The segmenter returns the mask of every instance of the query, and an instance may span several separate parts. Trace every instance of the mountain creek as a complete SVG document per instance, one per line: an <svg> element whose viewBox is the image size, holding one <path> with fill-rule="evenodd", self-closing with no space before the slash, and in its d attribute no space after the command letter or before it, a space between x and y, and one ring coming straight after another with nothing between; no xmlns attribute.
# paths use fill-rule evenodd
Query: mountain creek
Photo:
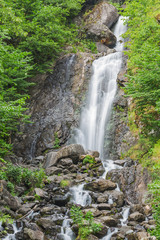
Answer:
<svg viewBox="0 0 160 240"><path fill-rule="evenodd" d="M28 112L31 116L31 122L19 127L22 134L14 137L14 151L15 155L10 157L15 163L30 169L35 169L40 166L44 168L48 178L43 188L36 188L28 195L24 195L25 187L16 187L17 196L12 196L7 189L7 181L0 180L0 208L2 212L11 216L16 219L13 224L5 223L0 223L0 240L68 240L81 239L78 232L78 225L73 223L70 210L73 205L78 206L84 215L91 211L95 223L99 223L101 227L100 231L93 232L83 239L94 240L100 239L105 240L157 240L147 232L155 228L155 222L152 215L152 210L147 201L148 196L147 187L150 177L147 171L138 162L128 158L122 160L121 156L138 140L132 134L128 126L128 107L131 99L126 98L122 88L127 81L125 74L127 69L126 58L123 53L124 45L124 40L121 36L127 29L122 17L118 15L116 8L104 1L94 7L94 10L85 17L85 26L87 33L96 42L98 54L79 52L62 56L56 62L52 73L37 76L32 80L37 84L30 89L31 97ZM53 149L56 138L59 140L60 148Z"/></svg>

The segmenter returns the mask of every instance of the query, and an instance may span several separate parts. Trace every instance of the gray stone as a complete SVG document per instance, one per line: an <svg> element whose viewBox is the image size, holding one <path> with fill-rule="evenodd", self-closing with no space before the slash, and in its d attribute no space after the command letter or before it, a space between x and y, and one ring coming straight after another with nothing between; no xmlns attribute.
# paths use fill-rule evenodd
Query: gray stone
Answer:
<svg viewBox="0 0 160 240"><path fill-rule="evenodd" d="M36 195L37 195L42 198L45 198L47 196L47 192L46 192L43 190L39 188L35 188L34 190Z"/></svg>
<svg viewBox="0 0 160 240"><path fill-rule="evenodd" d="M129 219L130 221L134 221L141 222L145 220L145 216L142 214L138 212L137 212L130 214Z"/></svg>
<svg viewBox="0 0 160 240"><path fill-rule="evenodd" d="M31 240L44 240L44 233L42 231L38 230L34 230L26 228L24 228L24 233L26 236L28 240L30 239Z"/></svg>
<svg viewBox="0 0 160 240"><path fill-rule="evenodd" d="M114 203L116 203L117 207L122 207L124 203L124 196L123 192L118 191L114 190L110 191L105 192L105 194L108 194L108 198L110 195Z"/></svg>
<svg viewBox="0 0 160 240"><path fill-rule="evenodd" d="M53 166L57 164L57 156L56 158L57 153L55 152L49 152L46 157L46 159L43 167L46 168L52 167Z"/></svg>
<svg viewBox="0 0 160 240"><path fill-rule="evenodd" d="M116 188L118 186L113 182L109 180L99 179L90 183L88 183L84 186L86 190L96 191L103 192L106 190L111 190Z"/></svg>
<svg viewBox="0 0 160 240"><path fill-rule="evenodd" d="M113 218L110 216L106 216L98 218L101 220L99 221L101 221L105 224L110 227L116 227L118 223L118 220Z"/></svg>
<svg viewBox="0 0 160 240"><path fill-rule="evenodd" d="M65 166L67 167L72 165L73 163L72 159L68 158L64 158L66 159L61 159L59 162L60 165Z"/></svg>
<svg viewBox="0 0 160 240"><path fill-rule="evenodd" d="M47 168L46 170L46 174L50 176L51 175L55 175L56 174L57 175L62 173L63 171L63 169L59 167L52 166L52 167Z"/></svg>
<svg viewBox="0 0 160 240"><path fill-rule="evenodd" d="M105 2L104 2L97 4L94 8L85 18L85 27L87 34L88 37L95 40L95 41L99 40L107 46L114 46L116 42L116 38L112 32L108 29L117 21L118 17L118 15L117 11L115 7Z"/></svg>

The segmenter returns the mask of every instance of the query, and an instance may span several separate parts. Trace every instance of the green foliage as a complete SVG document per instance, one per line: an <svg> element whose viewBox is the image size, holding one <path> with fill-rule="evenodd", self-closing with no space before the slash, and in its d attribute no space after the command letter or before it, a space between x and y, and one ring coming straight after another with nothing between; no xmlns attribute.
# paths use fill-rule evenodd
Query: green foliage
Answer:
<svg viewBox="0 0 160 240"><path fill-rule="evenodd" d="M54 138L55 138L53 147L54 149L59 148L60 148L60 140L59 140L57 132L54 133Z"/></svg>
<svg viewBox="0 0 160 240"><path fill-rule="evenodd" d="M94 222L93 215L91 211L89 211L84 215L81 210L80 207L74 206L71 208L71 212L70 212L73 223L77 224L79 229L78 230L78 237L83 240L87 239L87 238L90 234L95 233L100 231L102 226L99 224Z"/></svg>
<svg viewBox="0 0 160 240"><path fill-rule="evenodd" d="M1 0L0 3L0 55L0 156L3 157L12 150L11 134L17 131L19 122L28 120L24 114L25 110L25 103L28 96L27 92L29 87L32 85L28 79L37 73L46 71L60 54L63 51L66 44L73 46L81 45L85 45L78 36L79 29L72 22L73 17L79 13L85 0L16 0ZM93 50L95 49L95 44L88 42L88 46ZM56 145L59 145L58 139Z"/></svg>
<svg viewBox="0 0 160 240"><path fill-rule="evenodd" d="M160 240L160 203L159 205L160 199L160 179L158 180L156 180L149 185L150 192L152 193L152 203L151 201L153 210L153 216L156 221L156 228L154 230L150 231L151 234L157 237L158 240ZM159 172L160 174L160 171Z"/></svg>
<svg viewBox="0 0 160 240"><path fill-rule="evenodd" d="M0 180L4 180L8 181L7 186L9 191L13 194L14 194L14 186L17 185L25 185L28 189L34 187L43 187L44 183L44 180L48 178L47 177L45 174L44 170L41 168L38 170L33 171L22 167L16 166L10 163L8 163L0 169Z"/></svg>
<svg viewBox="0 0 160 240"><path fill-rule="evenodd" d="M6 214L5 214L0 211L0 222L5 223L7 222L9 224L13 224L13 220L10 215Z"/></svg>
<svg viewBox="0 0 160 240"><path fill-rule="evenodd" d="M9 181L7 183L7 187L9 191L12 195L15 195L15 187L13 183Z"/></svg>
<svg viewBox="0 0 160 240"><path fill-rule="evenodd" d="M63 180L60 182L60 186L63 188L68 187L70 184L71 183L67 180Z"/></svg>
<svg viewBox="0 0 160 240"><path fill-rule="evenodd" d="M94 157L90 155L86 155L84 159L83 160L83 164L89 163L94 164L95 162L95 158Z"/></svg>
<svg viewBox="0 0 160 240"><path fill-rule="evenodd" d="M160 134L160 123L159 119L160 109L160 86L159 82L160 68L160 49L159 45L160 43L159 39L160 31L159 24L156 18L156 16L160 10L160 5L158 0L140 0L130 1L126 0L126 7L122 14L128 17L127 22L128 26L128 30L124 36L129 38L128 43L125 45L129 48L126 52L128 56L128 83L125 89L128 95L131 96L136 104L136 114L139 116L141 124L143 125L142 129L142 133L150 137L159 138Z"/></svg>

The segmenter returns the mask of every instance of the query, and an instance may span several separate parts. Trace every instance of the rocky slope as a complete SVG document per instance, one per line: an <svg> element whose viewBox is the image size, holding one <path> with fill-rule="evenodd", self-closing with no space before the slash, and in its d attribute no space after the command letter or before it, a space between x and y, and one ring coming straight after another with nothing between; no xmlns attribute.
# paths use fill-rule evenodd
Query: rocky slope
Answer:
<svg viewBox="0 0 160 240"><path fill-rule="evenodd" d="M98 152L85 152L82 146L77 144L72 144L61 149L57 152L51 152L47 154L44 160L44 166L48 175L48 181L43 189L36 188L26 196L22 196L22 189L17 190L18 197L11 196L7 189L7 182L1 181L0 201L1 211L10 215L15 218L18 218L17 223L18 231L15 233L16 239L30 240L44 240L54 239L59 240L64 238L62 231L62 222L66 218L66 214L75 200L72 193L77 186L84 184L84 189L88 190L92 200L84 204L85 206L81 208L84 213L91 210L95 221L101 223L102 227L101 231L87 239L100 239L106 235L109 229L113 232L111 240L120 239L136 240L145 239L155 240L145 231L155 227L155 223L152 216L152 212L150 206L144 203L142 199L146 185L149 179L147 173L142 174L142 170L140 166L136 166L133 161L125 160L115 161L116 165L125 166L119 170L113 170L109 171L105 179L99 178L104 172L104 170ZM1 232L0 237L3 239L7 233L13 233L14 231L12 224L3 223L1 227ZM88 153L95 159L93 164L83 164L83 160ZM73 232L77 233L77 228L71 224ZM125 210L129 212L128 220L124 214ZM117 182L119 183L120 189L117 188ZM5 208L6 204L9 208Z"/></svg>

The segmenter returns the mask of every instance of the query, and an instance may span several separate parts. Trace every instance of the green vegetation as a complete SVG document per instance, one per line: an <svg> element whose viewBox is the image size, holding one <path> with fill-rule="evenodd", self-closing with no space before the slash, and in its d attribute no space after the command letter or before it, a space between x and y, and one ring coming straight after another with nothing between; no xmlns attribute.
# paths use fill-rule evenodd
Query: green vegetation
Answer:
<svg viewBox="0 0 160 240"><path fill-rule="evenodd" d="M128 83L125 89L127 95L131 96L136 106L136 114L139 118L137 119L142 125L141 133L146 136L155 140L160 138L160 123L159 119L160 109L160 86L159 82L160 68L160 39L159 41L160 30L159 23L157 19L157 16L160 11L160 5L158 0L135 0L133 1L126 1L126 7L122 14L128 17L127 21L128 29L124 36L129 38L129 39L126 45L129 48L126 52L129 58L128 63L128 69L127 73L128 79Z"/></svg>
<svg viewBox="0 0 160 240"><path fill-rule="evenodd" d="M60 187L64 188L69 186L70 184L71 183L67 180L62 180L60 183Z"/></svg>
<svg viewBox="0 0 160 240"><path fill-rule="evenodd" d="M44 179L45 181L47 178L47 176L45 174L43 169L33 171L26 168L20 167L21 166L16 166L10 163L5 163L7 164L4 164L0 171L0 180L6 180L7 182L7 187L10 192L14 195L15 193L15 185L22 186L20 185L27 187L25 188L30 189L34 187L43 187L44 183Z"/></svg>
<svg viewBox="0 0 160 240"><path fill-rule="evenodd" d="M2 222L2 224L7 222L9 224L13 224L13 220L10 215L6 214L5 214L0 211L0 222Z"/></svg>
<svg viewBox="0 0 160 240"><path fill-rule="evenodd" d="M90 155L86 155L84 159L83 160L83 164L88 164L86 163L94 164L95 162L95 158L94 157Z"/></svg>
<svg viewBox="0 0 160 240"><path fill-rule="evenodd" d="M57 132L54 134L54 138L55 138L53 147L54 149L59 148L60 148L60 140L59 140Z"/></svg>
<svg viewBox="0 0 160 240"><path fill-rule="evenodd" d="M126 8L122 11L122 15L128 17L126 21L128 25L128 29L124 36L129 39L126 44L127 49L124 53L128 55L128 69L127 71L128 83L124 90L128 96L132 97L132 105L129 110L129 127L133 134L138 140L136 144L126 153L122 153L122 157L130 157L133 159L137 160L145 167L147 167L151 174L152 182L149 186L149 188L152 194L150 201L154 210L154 217L156 221L156 229L151 232L160 240L160 210L159 206L160 196L160 132L160 123L159 119L160 113L160 83L159 79L160 73L160 38L159 40L160 32L159 22L160 10L160 4L158 0L136 0L132 1L126 0Z"/></svg>
<svg viewBox="0 0 160 240"><path fill-rule="evenodd" d="M89 211L84 215L81 210L80 207L74 206L73 206L70 211L71 217L73 221L73 223L78 225L78 238L82 239L80 240L85 240L90 234L95 233L100 231L102 227L100 223L95 223L93 217L93 215L91 211Z"/></svg>
<svg viewBox="0 0 160 240"><path fill-rule="evenodd" d="M80 36L78 27L73 23L73 19L80 11L85 0L5 0L1 0L0 3L0 59L0 157L3 157L11 151L12 147L11 135L13 135L17 130L17 125L21 122L26 122L28 118L24 113L26 109L26 101L28 97L28 89L32 84L29 80L30 78L38 73L50 71L51 67L56 59L62 52L67 52L64 47L68 44L70 51L75 52L78 48L82 50L89 48L93 51L95 51L95 44L85 39L85 35Z"/></svg>

